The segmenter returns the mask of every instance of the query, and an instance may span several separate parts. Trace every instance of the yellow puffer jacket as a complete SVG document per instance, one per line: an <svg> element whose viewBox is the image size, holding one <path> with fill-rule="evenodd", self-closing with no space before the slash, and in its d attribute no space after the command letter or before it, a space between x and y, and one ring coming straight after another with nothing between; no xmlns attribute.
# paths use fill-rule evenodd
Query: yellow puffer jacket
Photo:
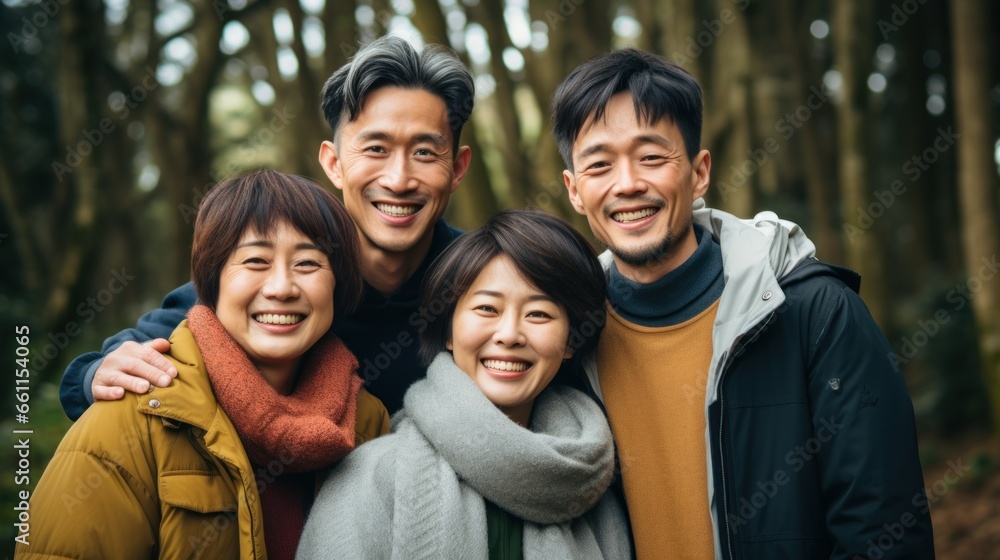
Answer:
<svg viewBox="0 0 1000 560"><path fill-rule="evenodd" d="M168 388L156 388L146 395L127 394L123 400L101 402L91 406L64 437L31 498L29 546L18 543L14 557L28 559L78 558L95 559L266 559L260 502L252 467L232 423L216 402L200 353L185 320L173 333L168 357L180 373ZM358 445L389 431L389 416L381 402L362 388L358 397L356 429ZM279 459L267 467L272 474L281 474L282 466Z"/></svg>

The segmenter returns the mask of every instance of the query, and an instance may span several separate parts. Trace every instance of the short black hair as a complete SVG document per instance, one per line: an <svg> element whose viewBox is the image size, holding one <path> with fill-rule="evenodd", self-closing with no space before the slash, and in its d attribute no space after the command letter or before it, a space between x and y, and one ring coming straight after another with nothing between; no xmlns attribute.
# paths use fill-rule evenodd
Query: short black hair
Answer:
<svg viewBox="0 0 1000 560"><path fill-rule="evenodd" d="M323 87L321 106L325 118L337 141L342 121L353 122L363 109L368 96L382 87L395 87L424 90L441 98L446 105L450 130L453 137L453 157L457 155L462 128L470 117L474 104L474 78L451 48L439 45L426 45L419 54L404 38L384 36L362 47L347 63L332 74Z"/></svg>
<svg viewBox="0 0 1000 560"><path fill-rule="evenodd" d="M432 317L421 334L421 356L428 365L438 353L444 351L451 334L451 324L458 302L486 266L496 257L502 255L508 257L525 280L563 306L568 314L570 330L568 344L573 350L573 355L560 369L553 382L579 386L582 358L596 346L606 318L606 279L602 266L587 240L564 219L544 211L524 210L508 210L491 217L482 228L464 234L451 244L433 263L424 282L421 303L421 315Z"/></svg>
<svg viewBox="0 0 1000 560"><path fill-rule="evenodd" d="M251 229L263 235L272 233L280 222L286 222L313 241L329 258L335 281L334 308L337 314L350 314L359 304L364 285L360 269L359 242L355 225L342 202L331 193L309 179L266 169L259 169L221 182L210 190L201 203L195 224L191 260L191 274L199 300L214 310L218 301L221 272L245 232Z"/></svg>
<svg viewBox="0 0 1000 560"><path fill-rule="evenodd" d="M582 129L588 122L600 120L613 95L623 92L631 92L637 118L649 124L657 123L663 118L668 118L677 126L683 138L688 157L691 162L700 149L703 114L702 89L696 79L680 66L660 56L634 49L624 49L590 59L573 70L561 83L554 94L551 108L553 132L558 148L568 170L573 171L572 147Z"/></svg>

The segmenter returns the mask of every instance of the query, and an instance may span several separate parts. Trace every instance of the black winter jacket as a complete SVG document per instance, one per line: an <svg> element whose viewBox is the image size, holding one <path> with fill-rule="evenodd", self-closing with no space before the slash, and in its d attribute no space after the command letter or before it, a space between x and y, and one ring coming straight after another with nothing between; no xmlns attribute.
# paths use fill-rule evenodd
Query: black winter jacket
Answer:
<svg viewBox="0 0 1000 560"><path fill-rule="evenodd" d="M723 559L752 559L928 559L934 557L931 524L919 461L912 405L890 347L857 293L861 281L857 273L808 259L778 281L787 301L737 343L719 381L719 397L709 408L713 470Z"/></svg>
<svg viewBox="0 0 1000 560"><path fill-rule="evenodd" d="M726 282L713 329L713 353L706 390L708 457L690 457L691 467L709 470L709 498L718 560L894 560L921 560L934 558L931 524L918 455L912 403L889 345L858 295L860 277L851 271L818 262L813 256L816 249L797 226L766 211L747 221L705 206L700 200L695 202L694 221L708 229L721 245ZM592 396L602 399L595 359L584 363ZM664 514L683 515L666 504ZM600 257L610 267L611 254Z"/></svg>

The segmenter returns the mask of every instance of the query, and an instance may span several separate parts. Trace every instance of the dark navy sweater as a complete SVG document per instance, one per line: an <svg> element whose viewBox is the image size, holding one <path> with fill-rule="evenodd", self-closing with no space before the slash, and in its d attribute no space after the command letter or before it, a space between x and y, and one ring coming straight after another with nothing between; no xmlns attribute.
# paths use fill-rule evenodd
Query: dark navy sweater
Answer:
<svg viewBox="0 0 1000 560"><path fill-rule="evenodd" d="M725 285L721 247L708 231L699 224L694 224L694 233L698 242L697 249L684 263L659 279L649 284L640 284L623 276L616 265L612 264L609 274L608 297L615 312L630 322L647 327L661 327L679 324L696 316L721 297Z"/></svg>

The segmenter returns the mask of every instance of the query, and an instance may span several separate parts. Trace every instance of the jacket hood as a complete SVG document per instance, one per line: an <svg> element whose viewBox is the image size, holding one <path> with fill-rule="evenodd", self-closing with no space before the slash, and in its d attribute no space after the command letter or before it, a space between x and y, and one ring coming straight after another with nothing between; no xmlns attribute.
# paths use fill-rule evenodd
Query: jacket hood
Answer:
<svg viewBox="0 0 1000 560"><path fill-rule="evenodd" d="M859 273L847 268L819 261L813 258L801 262L786 276L782 277L779 281L780 287L784 288L819 277L832 277L843 283L850 289L856 293L860 293L861 278Z"/></svg>

